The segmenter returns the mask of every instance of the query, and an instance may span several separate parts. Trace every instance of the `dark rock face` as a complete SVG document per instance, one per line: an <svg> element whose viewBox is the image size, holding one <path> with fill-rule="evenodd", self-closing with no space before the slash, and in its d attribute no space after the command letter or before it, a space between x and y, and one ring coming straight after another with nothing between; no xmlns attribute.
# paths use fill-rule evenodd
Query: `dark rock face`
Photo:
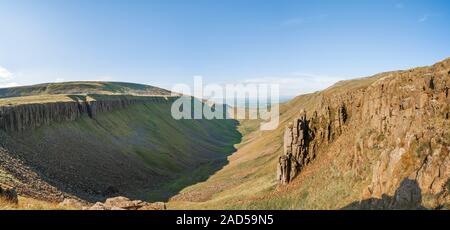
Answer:
<svg viewBox="0 0 450 230"><path fill-rule="evenodd" d="M116 194L118 194L120 191L116 188L113 186L109 186L104 192L103 190L102 196L106 196L104 197L110 196Z"/></svg>
<svg viewBox="0 0 450 230"><path fill-rule="evenodd" d="M4 201L14 204L18 204L18 199L17 192L12 188L4 188L0 187L0 198L3 202Z"/></svg>
<svg viewBox="0 0 450 230"><path fill-rule="evenodd" d="M31 160L20 153L21 147L11 143L10 139L22 139L27 132L40 127L50 125L57 122L67 122L74 121L85 116L93 119L100 113L104 113L116 110L125 109L130 106L138 104L169 104L177 97L143 96L119 96L88 95L92 98L88 101L85 96L78 95L76 96L69 96L74 100L67 102L57 102L37 104L29 104L4 106L0 106L0 170L3 170L16 179L1 178L4 185L15 187L15 191L21 195L51 201L60 201L66 198L71 199L77 197L72 190L79 190L78 188L64 187L58 186L54 183L50 183L48 177L56 175L42 176L48 173L43 167L37 164L43 157L37 157L36 161L26 162ZM106 186L98 191L85 191L81 189L84 193L94 194L96 196L110 197L122 192L114 186ZM119 165L127 161L126 157L122 157L116 165ZM142 175L135 171L134 172L135 177L142 178ZM65 172L72 170L74 166L62 170ZM28 150L24 151L27 156L32 156L37 153L28 154ZM78 154L78 158L82 158L85 153ZM53 148L58 145L52 146L47 146L47 150ZM4 194L9 194L11 191L5 189ZM61 166L57 165L51 165L52 168L57 168ZM47 145L45 138L41 142L45 145ZM73 170L70 174L76 176ZM59 176L66 178L61 174L55 174ZM37 151L35 147L30 151ZM87 182L85 186L91 186ZM153 173L146 172L150 175Z"/></svg>
<svg viewBox="0 0 450 230"><path fill-rule="evenodd" d="M349 154L353 160L347 164L354 170L359 171L360 164L372 167L372 180L362 193L361 199L378 199L386 195L391 196L398 206L404 206L408 203L417 203L417 193L427 194L449 203L448 190L445 185L450 177L450 124L448 119L450 110L450 98L448 94L450 83L448 72L450 68L450 58L433 66L417 68L409 70L384 73L349 84L342 83L343 87L338 86L316 94L320 102L310 108L313 111L299 111L299 116L285 128L284 143L284 151L279 161L278 178L281 184L288 183L319 155L331 152ZM369 159L366 152L374 152L378 154L375 159ZM420 191L412 189L409 181L415 181ZM403 178L407 178L405 184L400 185Z"/></svg>
<svg viewBox="0 0 450 230"><path fill-rule="evenodd" d="M282 184L288 184L291 178L290 172L291 160L289 155L283 155L279 157L278 178Z"/></svg>
<svg viewBox="0 0 450 230"><path fill-rule="evenodd" d="M232 120L224 121L210 120L192 121L171 119L171 103L179 97L89 95L85 96L56 97L67 102L55 102L36 104L14 105L18 100L7 105L7 99L2 99L0 110L0 184L16 188L17 193L21 196L56 202L60 202L66 199L77 199L92 203L116 196L124 196L134 200L164 200L177 193L179 188L167 187L166 191L161 191L162 185L177 180L196 168L214 161L211 172L217 169L227 162L226 156L234 150L233 145L239 142L241 136L236 129L237 122ZM154 197L148 198L148 194L156 190Z"/></svg>
<svg viewBox="0 0 450 230"><path fill-rule="evenodd" d="M293 120L295 121L286 126L284 137L284 153L280 158L278 178L282 184L287 184L307 165L313 161L316 157L318 147L322 145L326 145L342 133L343 127L348 119L348 115L344 104L343 104L334 109L328 106L325 107L324 112L319 116L317 112L314 112L312 117L308 119L305 111L301 111L299 117Z"/></svg>
<svg viewBox="0 0 450 230"><path fill-rule="evenodd" d="M86 100L86 97L82 96L72 96L73 100L72 102L57 102L37 104L28 104L12 106L0 106L0 130L8 132L19 132L39 127L43 125L48 125L55 122L73 121L83 116L95 117L97 113L108 112L117 109L122 109L134 104L143 103L167 103L174 99L170 97L157 97L159 96L150 97L115 96L99 97L97 100L95 95L91 95L95 100Z"/></svg>

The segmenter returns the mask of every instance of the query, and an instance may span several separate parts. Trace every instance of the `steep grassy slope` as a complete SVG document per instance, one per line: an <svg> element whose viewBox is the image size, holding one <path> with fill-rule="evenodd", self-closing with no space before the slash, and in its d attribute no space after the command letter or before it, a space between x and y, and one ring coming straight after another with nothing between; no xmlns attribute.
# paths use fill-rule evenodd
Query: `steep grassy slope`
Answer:
<svg viewBox="0 0 450 230"><path fill-rule="evenodd" d="M448 180L446 184L431 184L429 188L423 188L416 193L411 193L410 178L422 180L421 184L428 184L421 174L433 174L432 179L441 182L449 177L450 122L448 118L448 91L450 79L450 58L433 66L380 74L371 77L341 82L323 91L297 97L289 102L281 105L280 127L276 131L262 132L257 130L244 136L243 143L238 146L237 152L228 158L230 163L206 181L184 189L168 203L168 207L175 209L328 209L355 208L384 208L375 205L392 201L407 191L411 199L417 200L426 208L448 208L450 203L448 195L450 188ZM279 157L283 152L283 136L286 126L300 116L302 110L306 110L308 117L314 117L316 112L320 113L330 105L341 106L344 101L351 108L349 121L341 127L340 135L319 149L313 162L304 167L300 173L290 184L281 186L277 177L277 168ZM381 190L382 196L375 195L372 184L378 185L379 178L385 180ZM241 130L255 130L255 122L243 122ZM367 107L369 116L361 117L367 112L359 112L362 105ZM399 109L404 118L395 114ZM404 104L397 105L396 100L404 101ZM405 180L407 189L402 191ZM359 202L372 196L376 197ZM416 143L411 137L417 138ZM426 165L426 171L421 169ZM365 207L360 204L370 204ZM441 192L434 193L434 189Z"/></svg>
<svg viewBox="0 0 450 230"><path fill-rule="evenodd" d="M251 208L254 202L260 200L266 206L257 208L271 208L288 209L289 205L285 202L281 200L269 199L264 199L265 196L270 194L276 190L278 182L276 179L276 167L279 155L282 151L282 135L285 124L296 116L298 112L290 108L294 107L298 108L309 103L314 104L313 95L306 95L297 98L287 103L280 106L281 119L279 128L273 131L260 131L257 122L245 120L241 122L240 130L254 130L243 137L242 143L238 146L238 150L232 156L228 157L229 164L215 174L205 182L194 185L184 189L168 203L168 207L174 209L232 209Z"/></svg>
<svg viewBox="0 0 450 230"><path fill-rule="evenodd" d="M175 194L183 187L207 179L209 175L227 163L226 156L234 151L233 145L239 142L241 136L236 130L237 122L230 120L174 120L170 113L171 102L163 103L150 101L128 105L127 107L99 113L92 117L86 114L73 121L56 122L33 129L20 132L10 132L0 131L1 141L0 183L17 187L19 193L42 199L60 200L62 196L75 196L90 201L102 200L107 197L122 195L132 198L151 200L163 200ZM106 100L109 96L102 96L102 100Z"/></svg>
<svg viewBox="0 0 450 230"><path fill-rule="evenodd" d="M87 81L83 82L74 82L52 83L41 84L37 85L8 88L0 88L0 98L29 96L38 95L61 94L118 94L141 95L170 95L170 91L152 86L132 83L112 82L102 82Z"/></svg>

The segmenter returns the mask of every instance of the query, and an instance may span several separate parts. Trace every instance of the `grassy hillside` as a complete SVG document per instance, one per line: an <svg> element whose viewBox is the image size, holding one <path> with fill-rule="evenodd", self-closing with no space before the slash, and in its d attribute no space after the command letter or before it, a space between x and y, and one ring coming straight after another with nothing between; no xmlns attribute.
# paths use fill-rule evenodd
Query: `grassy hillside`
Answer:
<svg viewBox="0 0 450 230"><path fill-rule="evenodd" d="M0 130L2 151L15 158L20 159L43 179L47 183L70 195L74 195L90 201L102 200L107 197L120 195L147 200L164 200L175 194L182 188L203 180L227 163L226 157L234 151L234 144L239 143L241 136L236 129L237 122L230 120L174 120L170 113L171 104L146 102L126 108L98 114L93 118L86 116L72 122L58 122L26 132L6 133ZM11 167L9 173L16 176L9 181L15 181L20 184L24 176L20 167ZM22 182L23 187L30 190L40 190L33 182Z"/></svg>
<svg viewBox="0 0 450 230"><path fill-rule="evenodd" d="M243 141L239 146L237 152L228 158L229 164L219 171L206 181L189 187L182 190L180 194L172 198L168 205L170 209L245 209L250 208L285 209L289 208L288 200L265 198L277 190L276 170L277 160L282 151L282 135L285 124L295 117L299 108L314 104L315 94L298 97L287 103L280 106L280 111L281 115L279 128L273 131L260 131L258 127L258 123L254 121L242 121L239 130L255 130L249 132L243 137ZM256 206L260 204L264 206Z"/></svg>
<svg viewBox="0 0 450 230"><path fill-rule="evenodd" d="M325 91L299 96L286 103L280 105L280 125L275 131L259 131L257 122L249 120L242 121L239 130L252 130L243 137L243 142L238 148L237 152L228 158L230 163L206 181L186 188L178 195L172 198L167 207L174 209L300 209L313 209L336 208L347 204L359 198L359 194L350 192L346 178L339 179L331 167L326 163L329 159L318 159L316 164L310 167L291 185L284 187L279 187L276 178L276 169L278 158L282 152L282 143L284 127L296 117L303 108L310 112L318 107L323 94L336 92L343 89L350 90L355 90L361 87L366 87L376 80L378 76L374 77L340 82ZM329 181L330 175L334 175L335 180ZM359 183L352 186L361 186Z"/></svg>
<svg viewBox="0 0 450 230"><path fill-rule="evenodd" d="M369 136L373 136L372 130L365 126L361 126L366 120L355 121L355 127L346 127L345 134L336 139L325 151L319 152L315 160L303 169L300 174L288 186L280 186L276 177L278 159L283 151L283 137L285 126L299 116L303 109L307 111L310 118L313 111L320 111L324 97L332 98L347 97L352 92L359 91L363 93L368 88L379 89L383 93L384 86L380 82L389 82L402 86L410 84L423 85L418 90L423 90L431 85L429 93L443 93L437 91L429 79L432 75L446 76L450 75L448 68L450 59L435 65L437 71L433 72L426 67L417 68L412 70L384 73L365 78L340 82L331 87L320 92L299 96L288 102L281 105L280 124L277 130L264 132L257 130L255 121L243 121L239 130L246 130L246 134L236 153L228 158L229 164L215 174L206 181L186 188L170 200L168 207L172 209L333 209L350 208L361 199L363 191L371 183L373 170L383 156L391 150L395 153L395 142L397 138L391 134L380 134L374 147L365 147L364 152L356 147L358 141L364 140L367 146ZM421 132L426 129L431 130L431 134L445 132L436 136L445 144L450 142L450 124L448 119L438 113L439 117L423 123L416 122L413 129ZM414 161L421 162L417 158L426 147L413 144L408 151L399 162L402 162L391 178L399 181L411 171L414 164L409 162ZM423 196L422 203L426 207L436 207L433 203L437 197ZM405 90L409 87L397 88L393 85L393 91ZM448 152L443 148L442 153L448 157ZM390 143L394 141L394 146L386 146ZM393 193L384 195L392 197ZM450 188L447 181L447 190Z"/></svg>
<svg viewBox="0 0 450 230"><path fill-rule="evenodd" d="M432 66L384 73L365 78L340 82L329 88L319 92L299 96L280 106L280 126L274 131L259 131L259 120L244 120L239 123L229 120L173 120L170 115L170 104L148 104L134 105L129 108L101 114L93 119L85 117L74 122L57 123L24 133L16 134L4 134L2 146L12 155L24 160L48 182L67 193L94 200L114 194L123 194L128 197L158 201L170 198L167 207L171 209L345 209L359 208L361 203L377 196L372 186L382 187L377 193L384 195L379 199L374 198L375 203L385 199L390 202L397 192L409 194L410 190L404 191L398 185L407 178L420 185L430 184L425 192L419 191L419 202L426 208L450 208L448 193L450 189L448 164L450 145L449 94L450 58ZM329 115L334 122L340 122L338 109L345 105L346 119L338 129L333 125L333 134L319 145L317 154L288 185L280 185L276 177L279 158L283 151L283 138L286 127L306 109L308 119L319 113ZM322 132L314 130L317 135L327 136ZM324 120L319 120L321 124L331 124Z"/></svg>
<svg viewBox="0 0 450 230"><path fill-rule="evenodd" d="M113 82L102 82L87 81L83 82L74 82L52 83L41 84L37 85L8 88L0 88L0 98L43 95L56 94L119 94L142 95L170 95L170 91L152 86L131 83Z"/></svg>

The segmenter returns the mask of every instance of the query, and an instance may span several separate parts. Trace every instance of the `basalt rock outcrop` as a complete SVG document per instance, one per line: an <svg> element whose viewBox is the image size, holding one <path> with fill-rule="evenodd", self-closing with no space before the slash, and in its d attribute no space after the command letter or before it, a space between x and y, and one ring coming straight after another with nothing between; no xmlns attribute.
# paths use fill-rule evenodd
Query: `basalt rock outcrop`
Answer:
<svg viewBox="0 0 450 230"><path fill-rule="evenodd" d="M401 182L405 179L416 181L422 194L435 202L436 207L450 201L448 197L450 170L450 97L449 93L450 83L450 58L431 66L402 71L389 72L350 82L342 82L315 95L318 102L307 111L298 111L299 116L286 126L283 139L284 147L283 154L279 157L278 174L279 183L286 184L293 180L299 173L319 155L331 152L344 152L352 157L349 165L353 170L368 165L372 168L372 178L365 190L361 192L361 199L379 198L386 194L394 196ZM375 159L369 158L368 153L375 153Z"/></svg>
<svg viewBox="0 0 450 230"><path fill-rule="evenodd" d="M93 205L94 206L88 207L85 209L92 210L165 210L166 208L165 204L162 202L150 203L139 200L130 200L129 198L123 197L113 197L115 198L110 198L105 201L104 203L98 202Z"/></svg>
<svg viewBox="0 0 450 230"><path fill-rule="evenodd" d="M0 185L14 187L20 195L53 202L59 202L65 199L81 198L86 200L91 197L96 197L90 199L99 199L116 195L121 191L110 185L111 181L118 180L120 173L102 172L103 181L99 179L98 163L102 162L104 167L115 172L126 171L140 180L150 182L155 173L150 169L142 170L142 163L131 157L118 156L121 159L111 160L118 149L110 146L103 147L100 141L87 137L74 137L70 131L59 133L58 136L48 133L49 137L40 136L36 139L26 139L37 129L57 124L70 123L83 118L88 118L95 122L98 115L116 111L123 111L132 106L146 106L169 105L178 97L153 96L102 95L68 95L69 100L59 101L60 97L55 97L55 102L29 103L26 97L22 98L23 103L14 103L14 99L2 99L0 106ZM64 140L74 143L74 139L80 139L85 138L78 150L71 144L64 144ZM93 176L87 171L90 166L93 171L97 170L97 175ZM57 155L52 156L52 149L58 149ZM80 173L76 168L86 167ZM71 181L71 183L62 183L58 181ZM89 155L96 155L91 160ZM81 165L76 161L84 161ZM56 183L53 178L58 178ZM71 141L66 137L72 137ZM102 149L100 154L98 149Z"/></svg>
<svg viewBox="0 0 450 230"><path fill-rule="evenodd" d="M0 187L0 200L4 202L12 203L13 204L17 204L18 202L18 198L16 190L13 188L4 188Z"/></svg>
<svg viewBox="0 0 450 230"><path fill-rule="evenodd" d="M20 196L57 203L66 200L68 206L79 206L76 200L92 203L111 197L122 196L135 200L166 200L184 186L177 181L185 178L186 173L207 165L214 164L202 173L211 173L226 162L227 155L234 151L233 145L239 142L241 136L236 129L237 122L233 120L177 120L172 118L171 113L172 102L180 97L174 96L90 95L62 95L38 95L0 99L0 186L14 187ZM194 183L201 178L193 180L189 179L189 183ZM147 209L154 208L146 204Z"/></svg>
<svg viewBox="0 0 450 230"><path fill-rule="evenodd" d="M310 118L307 117L306 111L301 111L299 117L285 127L284 137L283 144L284 142L283 154L279 157L278 178L282 184L288 184L303 168L314 160L318 152L318 148L325 146L330 143L342 133L348 118L348 116L345 104L341 104L335 108L328 106L325 107L322 113L314 112Z"/></svg>
<svg viewBox="0 0 450 230"><path fill-rule="evenodd" d="M111 95L107 96L95 95L82 96L78 95L69 96L74 100L66 102L54 102L27 104L9 105L0 106L0 130L8 132L19 132L39 127L43 125L48 125L55 122L73 121L83 116L95 117L97 113L107 112L118 109L123 109L132 105L146 103L167 103L175 99L174 97L151 96L115 96Z"/></svg>

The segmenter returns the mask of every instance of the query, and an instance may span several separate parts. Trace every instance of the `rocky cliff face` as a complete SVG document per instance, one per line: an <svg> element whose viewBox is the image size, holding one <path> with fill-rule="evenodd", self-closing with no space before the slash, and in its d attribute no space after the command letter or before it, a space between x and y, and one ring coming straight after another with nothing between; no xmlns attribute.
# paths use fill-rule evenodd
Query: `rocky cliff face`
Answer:
<svg viewBox="0 0 450 230"><path fill-rule="evenodd" d="M41 175L47 173L35 172L39 165L37 162L29 163L25 162L28 158L36 155L39 150L29 142L24 145L30 145L29 149L23 151L23 156L18 156L21 148L17 143L11 143L21 139L38 127L46 126L57 123L74 121L83 117L90 118L94 118L100 114L123 109L138 104L155 106L155 104L170 104L176 97L144 96L135 96L91 95L87 96L75 95L70 97L72 101L62 101L35 103L13 103L0 106L0 185L6 185L11 187L15 187L19 194L45 200L57 200L63 197L70 197L74 196L66 192L62 192L61 186L58 188L47 181L48 177ZM59 146L64 147L58 140L49 144L47 139L42 137L37 140L45 147L45 155L51 155L51 149ZM59 152L57 157L62 157L63 153ZM66 143L65 147L70 146ZM72 151L67 148L66 151ZM50 167L56 167L54 164ZM67 168L63 171L69 171ZM135 175L139 174L135 171Z"/></svg>
<svg viewBox="0 0 450 230"><path fill-rule="evenodd" d="M236 129L237 122L232 120L174 120L171 115L172 102L178 97L98 95L78 96L50 95L44 97L40 96L0 99L0 186L14 187L19 195L33 198L60 202L65 198L73 198L95 203L114 196L123 196L135 200L165 200L187 184L196 182L226 163L226 157L234 150L233 145L239 142L240 136ZM194 172L199 171L194 178L184 179L188 172Z"/></svg>
<svg viewBox="0 0 450 230"><path fill-rule="evenodd" d="M53 102L29 104L10 105L0 106L0 130L8 132L19 132L39 127L43 125L48 125L54 122L73 121L83 116L95 117L97 113L108 112L117 109L122 109L134 104L143 103L168 103L175 99L171 97L148 96L144 97L120 96L99 96L91 95L89 96L70 96L74 101L66 102Z"/></svg>
<svg viewBox="0 0 450 230"><path fill-rule="evenodd" d="M306 111L301 111L300 116L286 126L284 134L284 147L283 154L279 159L278 178L282 184L288 184L301 171L303 167L307 165L315 159L319 147L323 147L331 142L343 132L343 127L346 123L348 116L345 105L343 104L334 109L328 106L325 107L324 111L320 115L315 111L311 118L307 118Z"/></svg>
<svg viewBox="0 0 450 230"><path fill-rule="evenodd" d="M352 162L348 162L353 169L367 165L372 166L372 178L366 189L362 191L361 199L378 198L385 194L398 194L396 190L405 178L417 182L422 195L431 197L436 206L448 199L450 168L450 107L450 58L429 67L416 68L410 70L385 73L357 81L351 85L340 83L346 87L335 86L318 94L320 103L311 111L299 111L299 116L285 128L284 139L284 150L279 159L278 178L282 184L287 184L299 174L305 166L313 162L317 155L332 151L343 151L352 155ZM406 190L406 196L395 195L394 200L383 206L387 207L397 202L408 202L417 199ZM378 155L374 162L366 156L368 151L375 151Z"/></svg>

